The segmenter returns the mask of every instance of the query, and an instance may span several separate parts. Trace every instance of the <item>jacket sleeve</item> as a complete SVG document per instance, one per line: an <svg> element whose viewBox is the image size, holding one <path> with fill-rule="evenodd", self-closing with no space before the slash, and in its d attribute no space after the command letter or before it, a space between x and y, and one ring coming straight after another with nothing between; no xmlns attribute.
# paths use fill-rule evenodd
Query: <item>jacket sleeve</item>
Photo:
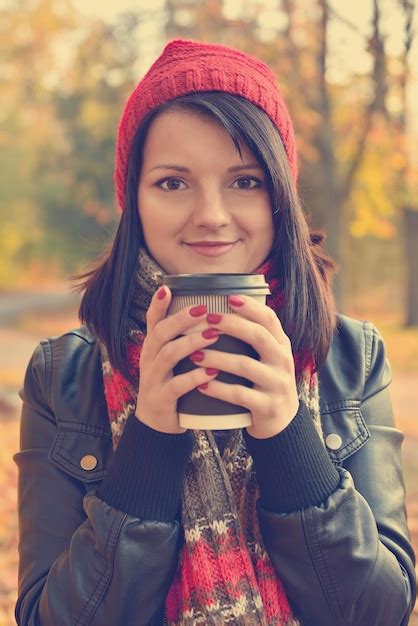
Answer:
<svg viewBox="0 0 418 626"><path fill-rule="evenodd" d="M264 542L279 575L284 583L292 606L304 626L406 626L415 601L415 559L406 523L405 496L400 457L401 433L395 428L388 388L391 378L383 341L376 329L369 325L369 351L366 344L366 380L360 408L371 434L366 444L350 456L344 467L332 468L339 476L337 487L331 490L332 481L331 460L328 467L317 446L324 447L318 435L299 415L290 426L297 442L285 431L271 440L255 441L247 435L246 439L253 455L260 486L258 513Z"/></svg>
<svg viewBox="0 0 418 626"><path fill-rule="evenodd" d="M145 496L143 483L133 498L135 511L119 508L99 497L95 489L86 494L85 485L60 469L49 460L49 452L57 432L57 424L47 399L48 378L51 374L46 367L44 350L49 344L38 345L28 366L21 396L23 400L20 437L20 451L13 456L18 468L19 561L18 596L15 611L16 623L21 626L99 626L124 624L149 625L160 611L176 568L180 541L179 524L175 514L180 504L177 485L182 483L182 461L176 469L169 462L178 462L178 446L183 447L180 460L187 457L189 446L186 437L182 444L168 437L162 444L170 473L177 476L175 486L172 477L166 477L175 493L167 507L155 498L154 506L147 501L147 518L136 514L144 506L140 497ZM134 417L130 422L130 434L122 435L118 460L114 454L116 470L109 468L107 487L109 493L118 492L121 503L134 493L132 485L139 478L138 469L127 466L125 475L120 469L122 456L133 458L132 449L140 437L135 429L142 427ZM157 478L164 480L162 473ZM147 434L152 438L154 431ZM119 489L114 486L119 481Z"/></svg>

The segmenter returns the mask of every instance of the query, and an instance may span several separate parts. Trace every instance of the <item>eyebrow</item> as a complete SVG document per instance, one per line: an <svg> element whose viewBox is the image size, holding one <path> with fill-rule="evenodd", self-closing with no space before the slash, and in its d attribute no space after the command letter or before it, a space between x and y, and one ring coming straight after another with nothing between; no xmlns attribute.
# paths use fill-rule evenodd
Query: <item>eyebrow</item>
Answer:
<svg viewBox="0 0 418 626"><path fill-rule="evenodd" d="M233 166L228 168L227 172L236 172L244 170L262 170L262 167L256 163L249 163L249 164ZM149 172L151 172L157 169L171 169L180 172L186 173L190 172L189 168L182 166L174 164L162 164L152 168Z"/></svg>

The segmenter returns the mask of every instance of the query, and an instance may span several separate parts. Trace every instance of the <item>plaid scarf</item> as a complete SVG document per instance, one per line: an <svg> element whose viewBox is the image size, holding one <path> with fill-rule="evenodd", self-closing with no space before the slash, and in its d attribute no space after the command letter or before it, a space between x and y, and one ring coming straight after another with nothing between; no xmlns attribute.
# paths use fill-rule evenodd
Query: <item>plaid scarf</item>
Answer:
<svg viewBox="0 0 418 626"><path fill-rule="evenodd" d="M166 617L170 626L222 626L229 624L236 626L298 626L299 622L293 615L282 583L263 544L256 509L259 492L251 455L247 452L241 428L229 431L223 454L218 451L215 431L193 431L194 445L186 469L182 501L182 528L184 532L184 543L179 555L177 569L165 602ZM139 355L146 331L146 313L153 294L161 283L162 268L141 248L136 279L136 291L130 311L127 348L130 365L139 381ZM114 450L119 442L127 417L135 411L137 391L119 372L111 367L105 345L101 345L104 386ZM299 397L308 407L320 433L318 380L311 363L298 378ZM268 283L273 294L267 297L267 305L276 310L284 304L275 279ZM253 273L268 274L269 263L265 263Z"/></svg>

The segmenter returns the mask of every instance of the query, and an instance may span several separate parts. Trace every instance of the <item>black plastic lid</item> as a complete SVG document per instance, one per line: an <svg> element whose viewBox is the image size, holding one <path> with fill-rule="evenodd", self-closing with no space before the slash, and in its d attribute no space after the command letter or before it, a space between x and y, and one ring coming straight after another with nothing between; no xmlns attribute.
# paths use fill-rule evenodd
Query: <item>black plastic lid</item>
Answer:
<svg viewBox="0 0 418 626"><path fill-rule="evenodd" d="M264 295L270 295L271 292L263 274L221 273L214 273L210 274L188 274L168 275L162 276L162 284L168 286L173 293L177 295L185 295L192 292L198 294L207 293L230 294L234 292L243 294Z"/></svg>

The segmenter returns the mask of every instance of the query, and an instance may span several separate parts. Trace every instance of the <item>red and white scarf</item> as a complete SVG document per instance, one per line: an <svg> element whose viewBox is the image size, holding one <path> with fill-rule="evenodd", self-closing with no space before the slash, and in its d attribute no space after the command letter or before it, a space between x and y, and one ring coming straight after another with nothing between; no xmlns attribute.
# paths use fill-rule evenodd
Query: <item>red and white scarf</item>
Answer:
<svg viewBox="0 0 418 626"><path fill-rule="evenodd" d="M256 504L259 494L257 479L252 460L246 449L242 429L231 431L222 456L219 451L212 431L193 431L194 445L186 469L182 501L182 528L184 532L184 543L179 555L177 570L166 598L165 608L167 621L172 626L222 626L229 624L236 626L297 626L299 622L293 614L287 599L286 592L264 546L257 517ZM131 321L128 336L128 357L131 370L139 382L139 355L146 332L146 313L153 294L161 283L162 269L145 251L141 249L136 280L137 287L130 316ZM116 370L111 367L105 346L101 345L105 393L114 447L118 444L127 418L135 409L138 386L134 386ZM305 402L320 433L318 378L311 361L298 378L299 398ZM268 281L272 295L267 297L267 304L276 311L284 304L276 279ZM269 262L256 269L254 273L268 274Z"/></svg>

